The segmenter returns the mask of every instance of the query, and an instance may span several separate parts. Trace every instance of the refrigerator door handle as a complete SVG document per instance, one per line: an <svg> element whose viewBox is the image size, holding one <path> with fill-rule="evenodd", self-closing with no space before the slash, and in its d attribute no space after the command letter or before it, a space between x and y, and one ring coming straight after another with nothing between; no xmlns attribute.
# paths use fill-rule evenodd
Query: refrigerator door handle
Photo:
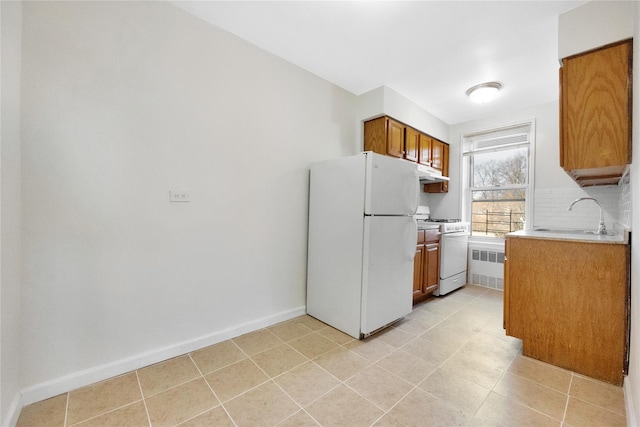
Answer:
<svg viewBox="0 0 640 427"><path fill-rule="evenodd" d="M421 194L420 187L419 174L417 170L415 172L416 186L416 190L415 205L415 209L412 215L416 215L418 207L420 203L420 192ZM417 234L416 235L416 240L417 238ZM416 232L417 233L417 229Z"/></svg>
<svg viewBox="0 0 640 427"><path fill-rule="evenodd" d="M413 223L414 221L414 226L412 235L413 235L411 240L409 243L409 258L414 261L416 254L416 248L418 236L417 222L414 217Z"/></svg>

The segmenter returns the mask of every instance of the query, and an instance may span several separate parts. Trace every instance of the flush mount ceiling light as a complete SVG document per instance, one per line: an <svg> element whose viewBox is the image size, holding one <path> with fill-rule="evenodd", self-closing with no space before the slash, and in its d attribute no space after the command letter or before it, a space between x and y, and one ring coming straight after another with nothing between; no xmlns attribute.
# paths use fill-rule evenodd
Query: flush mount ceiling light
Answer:
<svg viewBox="0 0 640 427"><path fill-rule="evenodd" d="M486 103L491 101L497 97L500 90L501 90L502 86L499 82L488 82L486 83L479 84L468 89L465 93L468 95L472 102L479 103Z"/></svg>

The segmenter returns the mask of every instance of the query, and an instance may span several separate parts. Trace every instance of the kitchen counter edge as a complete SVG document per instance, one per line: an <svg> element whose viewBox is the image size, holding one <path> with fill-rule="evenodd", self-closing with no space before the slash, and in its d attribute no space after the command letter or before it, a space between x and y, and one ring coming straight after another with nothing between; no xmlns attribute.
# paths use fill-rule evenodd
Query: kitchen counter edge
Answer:
<svg viewBox="0 0 640 427"><path fill-rule="evenodd" d="M529 238L538 239L552 240L571 241L581 243L617 244L629 244L629 231L623 230L617 230L614 234L606 235L586 234L582 235L578 234L566 234L561 232L545 231L539 231L535 229L529 229L508 233L505 237Z"/></svg>

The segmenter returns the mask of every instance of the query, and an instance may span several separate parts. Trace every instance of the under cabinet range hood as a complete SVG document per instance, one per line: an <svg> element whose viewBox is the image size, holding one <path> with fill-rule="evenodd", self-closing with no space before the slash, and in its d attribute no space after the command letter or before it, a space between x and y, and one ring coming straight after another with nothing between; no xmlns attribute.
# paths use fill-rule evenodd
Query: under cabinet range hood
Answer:
<svg viewBox="0 0 640 427"><path fill-rule="evenodd" d="M441 171L432 167L427 166L419 164L416 164L418 174L420 182L429 182L429 183L449 181L449 177L443 176Z"/></svg>

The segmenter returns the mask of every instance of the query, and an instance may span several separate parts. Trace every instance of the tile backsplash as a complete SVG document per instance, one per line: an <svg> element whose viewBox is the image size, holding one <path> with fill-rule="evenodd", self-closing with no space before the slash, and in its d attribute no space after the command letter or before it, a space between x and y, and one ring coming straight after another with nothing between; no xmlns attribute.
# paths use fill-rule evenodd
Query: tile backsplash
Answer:
<svg viewBox="0 0 640 427"><path fill-rule="evenodd" d="M572 211L568 211L569 205L579 197L592 197L598 200L603 207L605 223L608 229L612 230L616 227L622 226L628 228L630 224L631 193L628 173L626 173L619 185L579 188L536 189L534 207L534 227L557 227L583 229L597 229L599 221L600 209L593 201L581 201L573 207Z"/></svg>
<svg viewBox="0 0 640 427"><path fill-rule="evenodd" d="M627 169L621 180L619 185L620 189L619 212L619 222L622 227L631 230L631 216L632 196L630 178L630 168Z"/></svg>
<svg viewBox="0 0 640 427"><path fill-rule="evenodd" d="M580 197L594 197L603 205L605 223L609 232L619 227L631 229L631 200L632 196L629 172L628 168L617 186L610 186L579 188L536 189L534 204L534 227L557 227L581 229L597 229L600 211L597 205L591 201L585 201L575 204L571 212L567 210L572 201ZM503 290L504 279L503 268L504 246L503 242L469 241L469 258L468 262L469 270L468 279L470 283L496 289Z"/></svg>

